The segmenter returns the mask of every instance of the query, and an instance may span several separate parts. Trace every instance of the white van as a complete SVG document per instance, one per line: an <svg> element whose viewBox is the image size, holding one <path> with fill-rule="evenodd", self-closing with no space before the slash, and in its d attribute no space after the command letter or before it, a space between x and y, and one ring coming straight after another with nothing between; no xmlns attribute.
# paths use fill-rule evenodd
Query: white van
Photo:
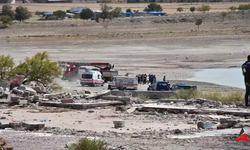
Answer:
<svg viewBox="0 0 250 150"><path fill-rule="evenodd" d="M100 85L103 86L104 84L104 80L102 78L102 74L98 71L94 69L95 70L83 68L80 67L78 73L79 73L80 83L83 86L87 85L90 86L96 86Z"/></svg>
<svg viewBox="0 0 250 150"><path fill-rule="evenodd" d="M115 76L112 82L110 84L109 82L108 89L113 90L111 89L127 90L137 90L138 88L138 81L136 77L119 76L118 76Z"/></svg>

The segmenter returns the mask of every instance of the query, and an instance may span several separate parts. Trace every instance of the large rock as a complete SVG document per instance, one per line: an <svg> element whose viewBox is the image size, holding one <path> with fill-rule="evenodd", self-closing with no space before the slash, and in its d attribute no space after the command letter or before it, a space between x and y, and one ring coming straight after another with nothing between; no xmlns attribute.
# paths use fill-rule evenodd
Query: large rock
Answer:
<svg viewBox="0 0 250 150"><path fill-rule="evenodd" d="M213 128L213 126L211 122L204 122L206 123L202 122L198 122L197 124L197 128L200 129L209 129Z"/></svg>
<svg viewBox="0 0 250 150"><path fill-rule="evenodd" d="M235 126L238 122L237 120L225 118L220 118L220 123L222 124L226 124L227 126L227 128L231 128Z"/></svg>
<svg viewBox="0 0 250 150"><path fill-rule="evenodd" d="M125 126L125 122L122 120L115 120L117 121L113 121L114 125L114 128L123 128Z"/></svg>

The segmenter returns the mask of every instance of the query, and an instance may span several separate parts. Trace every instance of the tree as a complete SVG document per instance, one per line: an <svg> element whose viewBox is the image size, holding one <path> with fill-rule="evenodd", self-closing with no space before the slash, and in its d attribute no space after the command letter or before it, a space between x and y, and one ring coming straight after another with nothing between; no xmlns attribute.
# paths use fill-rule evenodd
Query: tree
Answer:
<svg viewBox="0 0 250 150"><path fill-rule="evenodd" d="M80 18L80 14L76 14L72 17L75 19L76 19L77 22L77 18L78 20Z"/></svg>
<svg viewBox="0 0 250 150"><path fill-rule="evenodd" d="M198 31L199 31L199 27L202 23L202 19L196 19L195 21L195 25L199 26L198 27Z"/></svg>
<svg viewBox="0 0 250 150"><path fill-rule="evenodd" d="M182 7L178 7L177 10L179 12L183 11L183 8Z"/></svg>
<svg viewBox="0 0 250 150"><path fill-rule="evenodd" d="M12 18L11 20L10 16L1 16L0 19L1 24L5 27L7 27L7 25L11 25L12 23Z"/></svg>
<svg viewBox="0 0 250 150"><path fill-rule="evenodd" d="M163 10L160 4L152 3L151 3L143 10L146 11L154 11L161 12Z"/></svg>
<svg viewBox="0 0 250 150"><path fill-rule="evenodd" d="M195 7L191 7L190 10L192 13L197 9Z"/></svg>
<svg viewBox="0 0 250 150"><path fill-rule="evenodd" d="M88 9L83 9L80 14L80 18L84 20L88 20L88 19L92 18L93 14L93 11L91 9L87 8Z"/></svg>
<svg viewBox="0 0 250 150"><path fill-rule="evenodd" d="M232 11L235 11L237 8L234 6L232 6L228 8Z"/></svg>
<svg viewBox="0 0 250 150"><path fill-rule="evenodd" d="M197 8L197 11L205 12L210 10L211 9L209 5L202 5L202 6Z"/></svg>
<svg viewBox="0 0 250 150"><path fill-rule="evenodd" d="M122 8L118 7L115 7L111 12L112 16L116 18L120 16L120 12L122 11Z"/></svg>
<svg viewBox="0 0 250 150"><path fill-rule="evenodd" d="M127 11L125 12L131 12L133 11L129 8L125 10Z"/></svg>
<svg viewBox="0 0 250 150"><path fill-rule="evenodd" d="M37 82L35 83L41 84L45 87L47 87L53 83L54 79L59 77L62 73L62 71L60 67L58 66L57 62L53 62L51 61L47 52L42 52L44 53L38 53L34 56L30 58L28 57L26 57L25 62L24 62L20 64L16 67L16 73L20 75L24 75L24 78L28 83L33 82Z"/></svg>
<svg viewBox="0 0 250 150"><path fill-rule="evenodd" d="M221 15L223 23L224 21L224 20L227 15L227 13L226 12L222 12Z"/></svg>
<svg viewBox="0 0 250 150"><path fill-rule="evenodd" d="M15 10L16 14L15 15L15 19L21 21L19 22L29 19L31 16L31 11L30 13L26 7L19 6L15 8L17 9Z"/></svg>
<svg viewBox="0 0 250 150"><path fill-rule="evenodd" d="M8 16L13 20L15 19L15 16L14 11L13 11L11 6L9 5L5 5L2 7L2 11L3 15Z"/></svg>
<svg viewBox="0 0 250 150"><path fill-rule="evenodd" d="M66 12L61 10L56 10L58 11L54 11L53 14L53 15L57 17L57 19L65 19L66 15Z"/></svg>
<svg viewBox="0 0 250 150"><path fill-rule="evenodd" d="M112 8L113 7L106 5L108 4L101 4L101 10L102 12L101 17L103 20L104 23L105 19L110 18L111 19L110 11Z"/></svg>
<svg viewBox="0 0 250 150"><path fill-rule="evenodd" d="M9 56L5 56L3 55L1 56L0 57L0 82L9 82L13 77L14 79L15 74L14 65L15 65L13 60L14 59ZM7 17L9 17L8 15Z"/></svg>

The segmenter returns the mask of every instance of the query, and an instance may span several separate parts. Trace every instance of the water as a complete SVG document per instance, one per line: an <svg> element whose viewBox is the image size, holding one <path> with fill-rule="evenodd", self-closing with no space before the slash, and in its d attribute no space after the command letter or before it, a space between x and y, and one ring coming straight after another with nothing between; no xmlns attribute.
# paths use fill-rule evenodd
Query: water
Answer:
<svg viewBox="0 0 250 150"><path fill-rule="evenodd" d="M196 81L204 82L215 83L216 84L229 86L241 88L245 89L244 81L244 77L243 77L241 68L231 68L227 69L205 69L201 71L196 72L194 77L187 80Z"/></svg>

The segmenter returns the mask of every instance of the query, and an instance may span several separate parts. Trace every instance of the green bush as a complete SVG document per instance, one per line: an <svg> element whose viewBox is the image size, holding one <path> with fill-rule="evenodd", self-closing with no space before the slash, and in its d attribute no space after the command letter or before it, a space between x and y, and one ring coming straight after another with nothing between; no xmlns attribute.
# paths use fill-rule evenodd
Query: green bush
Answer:
<svg viewBox="0 0 250 150"><path fill-rule="evenodd" d="M190 10L192 13L197 9L195 7L191 7Z"/></svg>
<svg viewBox="0 0 250 150"><path fill-rule="evenodd" d="M232 11L236 10L238 8L234 6L231 6L229 9Z"/></svg>
<svg viewBox="0 0 250 150"><path fill-rule="evenodd" d="M176 98L179 99L187 99L185 100L190 99L194 99L199 98L199 97L201 93L199 91L195 90L178 90L176 93Z"/></svg>
<svg viewBox="0 0 250 150"><path fill-rule="evenodd" d="M240 6L239 4L238 10L250 10L250 4L241 4Z"/></svg>
<svg viewBox="0 0 250 150"><path fill-rule="evenodd" d="M202 6L197 8L197 11L200 11L205 12L210 10L212 8L208 5L202 5Z"/></svg>
<svg viewBox="0 0 250 150"><path fill-rule="evenodd" d="M138 97L139 98L145 101L149 100L149 97L148 96L143 94L139 94Z"/></svg>
<svg viewBox="0 0 250 150"><path fill-rule="evenodd" d="M235 102L244 101L244 92L240 91L232 92L228 93L216 92L203 92L195 90L180 90L176 92L176 94L175 98L180 99L187 99L185 100L192 99L203 98L205 99L219 101L223 103L224 104L231 104Z"/></svg>
<svg viewBox="0 0 250 150"><path fill-rule="evenodd" d="M161 12L163 10L160 4L152 3L151 3L143 10L146 11L154 11Z"/></svg>
<svg viewBox="0 0 250 150"><path fill-rule="evenodd" d="M107 146L105 142L101 141L94 140L90 140L85 138L86 139L82 139L78 141L80 142L71 145L69 148L69 150L107 150Z"/></svg>

